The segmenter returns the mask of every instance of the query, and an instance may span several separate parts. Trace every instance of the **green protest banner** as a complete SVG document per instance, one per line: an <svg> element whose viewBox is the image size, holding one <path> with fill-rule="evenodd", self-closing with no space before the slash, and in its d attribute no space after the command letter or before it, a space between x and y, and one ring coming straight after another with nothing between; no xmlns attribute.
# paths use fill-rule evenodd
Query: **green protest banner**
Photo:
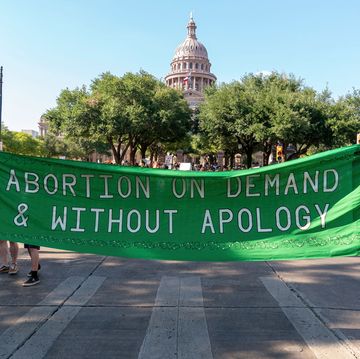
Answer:
<svg viewBox="0 0 360 359"><path fill-rule="evenodd" d="M1 239L81 252L136 258L205 261L231 261L288 259L360 255L360 145L325 152L302 159L257 169L212 173L175 171L106 165L63 160L21 156L0 152L0 235Z"/></svg>

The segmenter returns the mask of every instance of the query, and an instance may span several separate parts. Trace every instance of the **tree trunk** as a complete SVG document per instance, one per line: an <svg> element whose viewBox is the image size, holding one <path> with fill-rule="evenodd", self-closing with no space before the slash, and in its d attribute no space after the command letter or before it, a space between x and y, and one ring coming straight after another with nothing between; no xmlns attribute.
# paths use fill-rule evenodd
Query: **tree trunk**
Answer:
<svg viewBox="0 0 360 359"><path fill-rule="evenodd" d="M250 148L245 149L246 156L247 168L251 168L252 164L252 156L253 150L250 146Z"/></svg>
<svg viewBox="0 0 360 359"><path fill-rule="evenodd" d="M111 147L111 148L116 164L120 164L121 161L120 156L119 145L118 148L115 147L113 141L111 137L108 137L107 140Z"/></svg>
<svg viewBox="0 0 360 359"><path fill-rule="evenodd" d="M225 152L224 158L225 160L225 166L227 167L229 164L229 156L228 152ZM219 163L219 166L220 164L222 168L223 166L223 165Z"/></svg>
<svg viewBox="0 0 360 359"><path fill-rule="evenodd" d="M120 163L122 162L130 145L130 143L127 143L125 147L120 156ZM120 150L119 151L120 153Z"/></svg>
<svg viewBox="0 0 360 359"><path fill-rule="evenodd" d="M229 163L230 167L230 168L234 168L235 160L235 155L232 153L230 153L230 165Z"/></svg>
<svg viewBox="0 0 360 359"><path fill-rule="evenodd" d="M300 155L305 154L306 154L309 147L309 145L301 145L297 151L298 156L300 157Z"/></svg>
<svg viewBox="0 0 360 359"><path fill-rule="evenodd" d="M131 165L135 165L135 159L137 150L136 146L131 146L130 149L130 161Z"/></svg>
<svg viewBox="0 0 360 359"><path fill-rule="evenodd" d="M154 158L154 150L152 149L150 149L150 166L152 169Z"/></svg>
<svg viewBox="0 0 360 359"><path fill-rule="evenodd" d="M148 146L146 145L140 145L140 150L142 159L145 159L146 155L146 153Z"/></svg>
<svg viewBox="0 0 360 359"><path fill-rule="evenodd" d="M268 166L269 164L269 158L271 154L272 150L272 143L268 142L265 142L263 145L264 149L263 154L263 166Z"/></svg>
<svg viewBox="0 0 360 359"><path fill-rule="evenodd" d="M212 164L215 162L215 157L211 152L209 155L209 163Z"/></svg>

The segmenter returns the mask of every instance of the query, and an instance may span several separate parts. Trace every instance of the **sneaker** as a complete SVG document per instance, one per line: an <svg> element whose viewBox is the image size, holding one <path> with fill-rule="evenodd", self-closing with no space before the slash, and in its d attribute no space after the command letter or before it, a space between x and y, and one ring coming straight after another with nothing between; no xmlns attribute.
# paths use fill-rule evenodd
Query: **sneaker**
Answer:
<svg viewBox="0 0 360 359"><path fill-rule="evenodd" d="M8 273L11 275L17 274L18 272L18 268L17 264L14 264L14 263L10 265Z"/></svg>
<svg viewBox="0 0 360 359"><path fill-rule="evenodd" d="M8 273L9 271L9 266L4 265L0 267L0 273Z"/></svg>
<svg viewBox="0 0 360 359"><path fill-rule="evenodd" d="M30 271L27 275L27 277L30 277L28 278L32 277L32 271ZM38 268L38 272L41 268L41 265L39 263Z"/></svg>
<svg viewBox="0 0 360 359"><path fill-rule="evenodd" d="M39 283L40 283L40 281L38 277L31 277L23 283L23 286L26 287L35 285Z"/></svg>

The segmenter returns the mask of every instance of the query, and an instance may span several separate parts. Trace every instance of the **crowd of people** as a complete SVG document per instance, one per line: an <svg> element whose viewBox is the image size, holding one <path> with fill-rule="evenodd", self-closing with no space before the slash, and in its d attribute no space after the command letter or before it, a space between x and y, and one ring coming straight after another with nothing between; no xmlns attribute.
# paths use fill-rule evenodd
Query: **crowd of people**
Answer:
<svg viewBox="0 0 360 359"><path fill-rule="evenodd" d="M232 167L228 166L220 165L216 162L212 163L208 162L201 163L188 163L189 166L186 167L187 170L198 171L203 171L214 172L236 170L242 170L247 168L244 164L237 164ZM181 165L178 161L173 164L169 164L158 161L152 163L147 163L143 161L138 162L134 164L135 167L156 168L161 169L182 170ZM252 164L252 168L257 168L261 166L257 161ZM133 166L126 160L122 162L122 166Z"/></svg>
<svg viewBox="0 0 360 359"><path fill-rule="evenodd" d="M1 261L0 274L16 275L19 270L18 259L19 247L18 243L10 241L8 246L8 242L0 239L0 259ZM38 246L28 244L24 244L24 248L26 248L29 254L31 261L31 269L27 275L28 279L24 281L23 286L26 287L35 285L41 282L40 281L38 274L38 272L41 268L39 261L39 253L40 247Z"/></svg>

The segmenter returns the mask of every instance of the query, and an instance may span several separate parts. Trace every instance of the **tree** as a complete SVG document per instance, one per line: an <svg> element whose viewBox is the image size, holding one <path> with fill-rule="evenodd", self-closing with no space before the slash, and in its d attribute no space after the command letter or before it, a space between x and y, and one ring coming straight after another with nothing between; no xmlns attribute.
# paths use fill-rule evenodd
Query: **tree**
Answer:
<svg viewBox="0 0 360 359"><path fill-rule="evenodd" d="M84 87L73 90L63 90L57 100L57 106L47 112L45 116L53 126L67 138L80 139L90 141L94 144L107 143L113 154L116 163L121 163L128 148L133 162L134 162L136 151L140 148L143 158L150 145L163 141L168 141L185 136L189 127L190 111L180 92L169 88L146 72L142 71L138 74L127 73L121 78L108 73L104 73L94 80L88 90Z"/></svg>
<svg viewBox="0 0 360 359"><path fill-rule="evenodd" d="M18 154L34 156L42 156L44 153L44 147L42 142L40 139L34 138L30 135L22 132L10 131L5 127L2 133L2 138L4 146L4 151L10 152Z"/></svg>
<svg viewBox="0 0 360 359"><path fill-rule="evenodd" d="M50 125L49 133L45 138L46 149L49 155L64 155L68 157L86 159L91 152L98 149L103 149L103 143L94 133L94 127L93 125L100 114L96 100L92 99L87 89L84 85L83 87L72 90L67 89L62 90L57 100L57 106L47 111L44 115Z"/></svg>
<svg viewBox="0 0 360 359"><path fill-rule="evenodd" d="M275 135L284 146L285 150L291 143L295 150L293 157L298 157L306 153L311 146L318 146L324 142L326 130L326 113L322 104L317 98L316 92L311 89L304 89L303 91L294 93L284 93L282 102L278 102L274 116L273 125L273 130Z"/></svg>
<svg viewBox="0 0 360 359"><path fill-rule="evenodd" d="M246 154L247 166L251 168L252 158L252 154L261 142L256 138L256 134L263 123L262 119L259 115L259 109L257 106L259 103L259 96L252 86L255 77L251 75L250 77L245 77L242 82L236 80L230 84L224 84L215 89L205 93L205 100L200 109L200 129L206 133L208 137L217 144L222 146L225 151L232 154L237 153L240 146L242 152Z"/></svg>
<svg viewBox="0 0 360 359"><path fill-rule="evenodd" d="M44 147L44 155L48 157L53 157L64 156L68 158L74 158L81 159L87 161L90 154L94 151L100 154L111 155L107 144L99 142L95 142L86 138L78 137L65 137L54 134L50 130L43 139Z"/></svg>
<svg viewBox="0 0 360 359"><path fill-rule="evenodd" d="M239 81L235 81L230 84L225 84L206 94L204 103L200 108L200 128L215 142L222 145L225 150L231 154L236 152L236 147L241 147L241 151L246 155L247 167L251 166L253 152L259 150L263 151L264 165L268 164L268 159L275 145L280 141L286 149L290 143L295 147L295 157L306 153L310 146L323 143L328 132L326 124L326 102L318 96L314 90L303 86L302 81L291 75L285 75L274 72L269 76L248 74Z"/></svg>
<svg viewBox="0 0 360 359"><path fill-rule="evenodd" d="M133 163L136 149L140 149L142 157L144 159L148 148L155 144L180 140L185 137L190 128L191 112L189 107L180 92L165 86L164 84L145 72L141 72L138 74L125 74L123 78L127 85L129 92L129 107L130 128L129 137Z"/></svg>
<svg viewBox="0 0 360 359"><path fill-rule="evenodd" d="M280 103L284 103L284 97L289 94L299 93L303 86L301 79L297 79L292 75L287 75L273 72L269 75L252 75L246 76L245 81L250 84L250 88L257 93L257 100L255 106L259 121L255 128L255 136L261 145L258 147L263 153L263 164L268 165L270 156L274 147L278 144L279 140L278 134L276 133L275 128L278 123L277 111Z"/></svg>
<svg viewBox="0 0 360 359"><path fill-rule="evenodd" d="M344 97L340 97L338 101L332 104L328 108L327 126L329 131L328 141L327 145L330 147L339 147L354 144L356 140L356 133L360 132L360 90L354 89L352 93L347 95Z"/></svg>

